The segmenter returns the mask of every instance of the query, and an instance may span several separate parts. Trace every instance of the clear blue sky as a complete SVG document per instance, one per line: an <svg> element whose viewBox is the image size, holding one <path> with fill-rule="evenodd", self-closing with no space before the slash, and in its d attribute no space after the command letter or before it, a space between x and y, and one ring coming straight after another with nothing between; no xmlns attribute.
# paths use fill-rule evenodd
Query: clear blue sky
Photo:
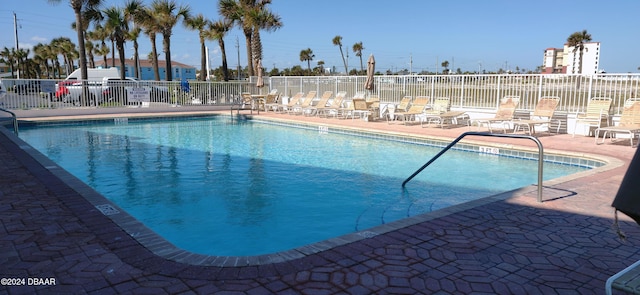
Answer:
<svg viewBox="0 0 640 295"><path fill-rule="evenodd" d="M387 1L353 0L272 0L271 10L280 15L284 26L275 32L263 32L263 66L269 70L274 66L281 69L299 65L306 69L307 64L299 59L300 50L310 48L316 56L311 63L313 68L322 59L327 67L344 68L338 47L332 44L333 36L343 36L343 49L349 56L349 68L360 68L360 62L351 49L355 42L363 42L363 58L366 68L366 58L372 53L376 59L376 70L380 71L405 69L419 72L423 70L434 71L444 60L448 61L452 69L460 68L464 71L510 69L516 68L532 70L542 64L544 49L552 47L562 47L569 35L585 29L592 35L593 41L601 42L600 68L610 73L636 72L640 64L637 14L640 10L640 0L615 0L606 2L593 0L541 0L531 1L509 0L468 0L446 1L405 0ZM57 37L65 36L77 43L76 36L70 25L75 19L68 0L62 0L56 5L47 0L0 0L0 48L15 47L13 13L17 16L20 48L30 48L39 42L46 43ZM199 66L199 44L197 32L187 30L181 25L176 25L172 39L172 59L190 65ZM246 53L244 37L238 29L233 29L225 39L229 67L237 67L239 49L241 66L246 66ZM218 20L217 0L175 0L178 4L189 5L193 14L200 13L209 19ZM207 41L211 56L212 67L219 67L222 61L216 41ZM142 56L151 52L148 38L144 35L140 40ZM105 6L124 5L125 0L104 0ZM127 58L132 55L132 45L127 43ZM161 36L156 42L161 49Z"/></svg>

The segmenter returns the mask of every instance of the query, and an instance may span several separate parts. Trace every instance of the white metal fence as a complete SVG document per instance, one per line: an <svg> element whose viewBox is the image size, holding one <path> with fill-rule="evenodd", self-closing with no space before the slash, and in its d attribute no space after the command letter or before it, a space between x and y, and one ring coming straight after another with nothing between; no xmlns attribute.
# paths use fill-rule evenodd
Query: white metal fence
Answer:
<svg viewBox="0 0 640 295"><path fill-rule="evenodd" d="M625 100L637 96L640 89L640 75L632 74L569 75L443 75L375 76L374 88L371 92L364 89L365 76L298 77L270 77L269 85L287 95L314 90L320 93L327 90L338 91L346 91L351 95L360 92L378 95L382 102L399 102L402 97L425 95L432 97L449 97L453 107L464 109L496 109L500 98L509 95L516 95L521 97L519 108L522 111L530 111L534 109L539 98L543 96L558 96L562 100L557 112L573 113L585 110L588 100L593 97L610 97L613 101L612 115L620 114Z"/></svg>
<svg viewBox="0 0 640 295"><path fill-rule="evenodd" d="M552 75L508 75L418 75L396 76L375 76L374 90L364 90L365 76L336 76L266 77L264 88L257 88L254 83L255 77L247 81L221 82L208 82L190 81L187 89L180 82L146 81L131 83L113 84L109 92L92 90L93 97L73 99L59 89L72 86L55 80L25 80L7 79L1 80L8 92L0 101L0 107L8 109L59 108L84 106L107 107L126 107L143 103L149 107L159 107L175 105L230 105L239 102L241 92L264 93L276 88L283 96L291 96L298 92L316 91L320 93L329 90L334 92L347 91L347 98L360 92L378 95L382 102L399 102L402 97L425 95L432 97L450 97L453 108L470 109L495 109L501 96L516 95L521 97L519 109L523 111L533 110L539 98L543 96L558 96L562 100L557 112L572 113L585 110L588 100L593 97L610 97L613 101L612 115L620 114L625 100L637 96L640 89L640 75L630 74L570 75L561 74ZM129 97L131 88L144 88L150 91L149 98L144 94L142 99Z"/></svg>

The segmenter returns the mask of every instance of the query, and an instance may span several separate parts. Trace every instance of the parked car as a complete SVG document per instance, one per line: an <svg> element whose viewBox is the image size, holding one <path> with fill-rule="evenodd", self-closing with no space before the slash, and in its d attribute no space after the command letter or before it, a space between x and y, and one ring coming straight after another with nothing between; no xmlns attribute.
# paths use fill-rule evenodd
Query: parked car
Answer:
<svg viewBox="0 0 640 295"><path fill-rule="evenodd" d="M40 81L38 80L27 80L23 81L20 81L20 84L15 84L13 89L15 93L20 94L37 93L41 92L41 88Z"/></svg>
<svg viewBox="0 0 640 295"><path fill-rule="evenodd" d="M142 88L149 91L149 102L169 102L170 94L166 87L152 85L144 81L139 81L134 78L128 77L124 79L116 78L109 78L105 77L101 82L86 81L88 98L87 96L87 101L81 101L82 93L83 89L82 82L78 81L74 81L71 85L66 85L62 87L58 86L58 91L61 93L62 101L68 103L72 103L75 105L97 105L109 102L126 105L130 104L128 90L132 88ZM64 87L67 90L59 90Z"/></svg>
<svg viewBox="0 0 640 295"><path fill-rule="evenodd" d="M170 96L168 88L160 86L154 85L146 81L141 81L135 78L127 77L124 80L119 78L106 78L105 82L108 87L104 93L106 99L104 100L120 102L125 105L136 102L130 101L127 89L130 88L144 88L149 90L149 98L150 102L169 102Z"/></svg>
<svg viewBox="0 0 640 295"><path fill-rule="evenodd" d="M52 96L52 101L62 101L64 97L68 95L69 93L69 89L68 91L67 86L73 85L73 84L78 82L75 80L65 80L58 82L56 85L56 91L53 97Z"/></svg>

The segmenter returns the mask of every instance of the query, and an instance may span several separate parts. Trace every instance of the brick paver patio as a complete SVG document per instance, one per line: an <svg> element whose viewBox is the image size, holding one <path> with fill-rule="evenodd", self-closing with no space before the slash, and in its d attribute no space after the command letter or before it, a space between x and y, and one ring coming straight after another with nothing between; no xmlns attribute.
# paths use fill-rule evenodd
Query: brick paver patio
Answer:
<svg viewBox="0 0 640 295"><path fill-rule="evenodd" d="M544 189L545 202L537 203L535 190L525 190L507 199L481 203L463 211L290 261L254 266L219 267L187 265L154 255L88 202L72 187L52 175L50 171L30 155L33 149L14 141L4 129L0 135L0 278L26 279L24 285L20 280L2 281L0 293L17 294L350 294L604 294L604 281L613 274L640 259L640 227L621 214L621 226L628 236L626 243L620 241L612 228L614 212L610 206L635 149L623 144L595 145L593 138L567 135L540 136L546 151L562 150L615 158L623 165L610 169L598 169L571 179L547 182ZM360 121L318 118L260 113L262 117L309 121L454 139L468 128L443 129ZM40 282L28 279L46 279L54 285L33 285ZM484 141L507 141L511 144L532 145L513 141L483 138ZM20 118L35 116L32 112L18 113Z"/></svg>

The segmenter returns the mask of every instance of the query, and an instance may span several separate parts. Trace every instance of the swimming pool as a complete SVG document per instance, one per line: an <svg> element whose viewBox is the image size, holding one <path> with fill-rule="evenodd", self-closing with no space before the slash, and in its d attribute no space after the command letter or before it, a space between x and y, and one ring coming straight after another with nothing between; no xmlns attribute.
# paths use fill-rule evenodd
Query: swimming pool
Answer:
<svg viewBox="0 0 640 295"><path fill-rule="evenodd" d="M401 182L442 148L425 145L355 136L342 131L323 128L298 128L245 120L231 120L226 115L162 120L133 120L122 119L66 124L41 125L22 128L20 137L28 143L178 247L197 253L230 256L257 255L287 250L353 232L525 186L537 182L537 161L463 151L450 151L408 184L406 192L401 189ZM547 180L589 169L582 166L546 163L543 178Z"/></svg>

